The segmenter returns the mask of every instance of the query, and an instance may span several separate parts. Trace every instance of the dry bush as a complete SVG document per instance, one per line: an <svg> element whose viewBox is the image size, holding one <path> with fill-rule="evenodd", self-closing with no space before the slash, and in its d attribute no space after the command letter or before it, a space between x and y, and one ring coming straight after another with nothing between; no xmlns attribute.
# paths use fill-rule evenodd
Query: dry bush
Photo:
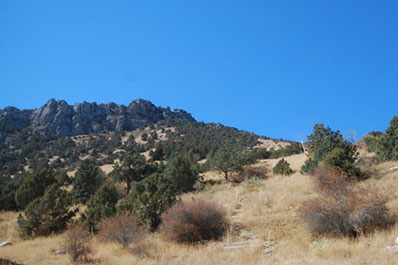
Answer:
<svg viewBox="0 0 398 265"><path fill-rule="evenodd" d="M388 227L394 224L394 217L390 214L386 205L386 200L380 196L377 192L369 188L355 188L355 181L335 169L328 167L320 167L314 171L315 183L320 193L318 197L304 203L300 210L302 217L307 223L312 234L317 235L347 236L354 237Z"/></svg>
<svg viewBox="0 0 398 265"><path fill-rule="evenodd" d="M117 216L112 217L104 221L100 226L100 230L97 236L98 239L103 242L115 242L119 244L124 248L128 247L131 243L137 241L143 237L145 232L143 227L134 217L130 215L126 212L125 212Z"/></svg>
<svg viewBox="0 0 398 265"><path fill-rule="evenodd" d="M331 196L335 197L346 196L351 193L354 187L355 183L355 179L346 175L341 171L334 167L321 165L315 169L313 173L315 185L316 189L321 193L327 196Z"/></svg>
<svg viewBox="0 0 398 265"><path fill-rule="evenodd" d="M368 179L371 177L375 178L379 178L380 176L380 172L378 172L377 167L377 166L379 163L378 159L375 157L361 157L363 158L359 158L356 162L356 166L358 166L363 176L363 179Z"/></svg>
<svg viewBox="0 0 398 265"><path fill-rule="evenodd" d="M245 179L257 178L260 179L266 179L267 177L267 169L264 167L258 167L249 166L245 167L242 173L242 177Z"/></svg>
<svg viewBox="0 0 398 265"><path fill-rule="evenodd" d="M228 223L225 210L214 203L201 200L180 203L172 207L162 215L162 224L160 228L160 232L163 238L170 240L189 243L202 242L212 240L217 240L224 236L228 228Z"/></svg>
<svg viewBox="0 0 398 265"><path fill-rule="evenodd" d="M65 233L63 242L62 246L70 256L73 262L79 261L84 262L89 262L91 256L93 252L91 246L91 236L89 232L82 228L78 226L73 226Z"/></svg>

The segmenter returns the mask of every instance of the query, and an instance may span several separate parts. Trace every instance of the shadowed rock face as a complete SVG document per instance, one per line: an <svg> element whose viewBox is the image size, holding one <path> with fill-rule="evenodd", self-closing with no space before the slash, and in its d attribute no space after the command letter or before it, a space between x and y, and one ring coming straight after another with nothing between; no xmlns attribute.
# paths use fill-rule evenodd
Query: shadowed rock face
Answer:
<svg viewBox="0 0 398 265"><path fill-rule="evenodd" d="M182 110L175 110L173 111L168 108L157 107L149 101L140 99L131 102L127 107L123 105L118 105L114 103L105 104L87 103L89 102L78 103L72 106L67 104L65 101L51 99L42 107L32 110L20 110L14 107L7 107L0 111L0 142L4 142L6 135L6 128L17 130L21 130L30 126L33 130L38 131L50 132L58 135L67 136L95 133L106 131L113 131L132 130L148 126L168 118L176 118L191 121L196 121L190 114Z"/></svg>

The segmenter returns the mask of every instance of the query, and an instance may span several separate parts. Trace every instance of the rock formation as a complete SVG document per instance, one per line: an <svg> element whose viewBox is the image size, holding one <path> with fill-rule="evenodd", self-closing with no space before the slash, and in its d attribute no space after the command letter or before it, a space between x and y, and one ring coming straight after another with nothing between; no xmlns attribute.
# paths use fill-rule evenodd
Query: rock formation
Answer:
<svg viewBox="0 0 398 265"><path fill-rule="evenodd" d="M58 100L51 99L42 107L32 110L20 110L14 107L7 107L0 111L0 143L5 142L8 134L15 130L19 131L25 128L29 127L36 131L48 132L63 136L70 136L111 131L133 130L151 125L168 118L173 118L182 119L188 121L196 121L189 113L182 110L171 110L168 106L167 108L157 107L150 101L141 99L132 101L127 107L123 105L118 105L114 103L105 104L87 103L89 102L78 103L72 106L67 104L64 100Z"/></svg>

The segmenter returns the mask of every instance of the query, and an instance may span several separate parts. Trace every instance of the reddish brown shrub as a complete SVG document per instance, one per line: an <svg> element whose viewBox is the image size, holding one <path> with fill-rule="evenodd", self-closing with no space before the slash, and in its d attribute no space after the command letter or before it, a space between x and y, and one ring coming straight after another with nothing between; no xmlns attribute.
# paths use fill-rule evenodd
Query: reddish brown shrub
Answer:
<svg viewBox="0 0 398 265"><path fill-rule="evenodd" d="M386 205L386 200L381 197L377 192L369 188L356 188L354 181L333 168L323 167L315 170L315 183L320 192L318 197L304 203L300 210L301 216L308 225L310 231L314 235L348 236L355 237L359 235L371 232L377 229L382 229L394 224L394 217L390 214Z"/></svg>
<svg viewBox="0 0 398 265"><path fill-rule="evenodd" d="M131 243L140 239L143 237L145 232L143 227L134 217L130 215L126 212L125 212L117 216L112 217L106 220L100 225L100 229L97 237L100 241L107 242L115 242L120 244L124 248L128 247Z"/></svg>
<svg viewBox="0 0 398 265"><path fill-rule="evenodd" d="M73 262L79 261L86 262L90 261L90 257L92 253L92 250L90 242L91 240L91 236L89 232L82 228L78 226L72 226L64 235L64 239L62 245L63 249L69 254Z"/></svg>
<svg viewBox="0 0 398 265"><path fill-rule="evenodd" d="M266 179L267 177L267 169L263 167L258 167L249 166L245 167L242 173L243 178L246 179L256 178L261 179Z"/></svg>
<svg viewBox="0 0 398 265"><path fill-rule="evenodd" d="M196 201L188 202L178 204L172 207L162 215L162 224L160 228L161 235L166 239L178 242L185 242L190 243L201 242L220 239L226 232L228 228L228 222L226 216L225 210L221 207L213 203L200 200Z"/></svg>
<svg viewBox="0 0 398 265"><path fill-rule="evenodd" d="M321 166L316 168L313 173L314 179L315 184L318 191L322 194L335 197L339 197L351 193L354 187L355 183L355 178L349 177L345 174L339 170L330 166Z"/></svg>

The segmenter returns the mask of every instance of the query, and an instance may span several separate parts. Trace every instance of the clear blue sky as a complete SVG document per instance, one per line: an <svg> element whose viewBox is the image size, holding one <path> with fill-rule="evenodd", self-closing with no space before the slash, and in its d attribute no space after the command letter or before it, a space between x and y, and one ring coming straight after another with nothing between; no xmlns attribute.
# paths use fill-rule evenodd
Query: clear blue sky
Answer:
<svg viewBox="0 0 398 265"><path fill-rule="evenodd" d="M131 100L141 98L150 99L155 105L186 109L199 121L216 122L272 137L299 140L310 134L315 123L321 122L344 133L351 129L355 130L361 135L373 130L384 131L392 117L397 114L398 90L398 1L375 1L263 0L256 1L212 0L187 1L159 0L155 1L113 0L24 1L0 0L0 107L36 108L42 105L50 98L63 99L72 104L83 101L102 103L112 102L128 105Z"/></svg>

